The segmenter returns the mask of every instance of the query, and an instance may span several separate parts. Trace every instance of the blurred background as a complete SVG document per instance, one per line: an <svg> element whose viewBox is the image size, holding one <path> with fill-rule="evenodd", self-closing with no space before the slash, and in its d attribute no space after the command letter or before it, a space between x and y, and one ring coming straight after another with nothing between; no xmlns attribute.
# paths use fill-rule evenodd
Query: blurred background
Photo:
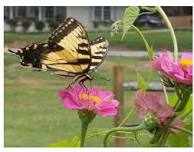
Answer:
<svg viewBox="0 0 194 152"><path fill-rule="evenodd" d="M88 6L83 7L69 6L27 6L5 6L4 11L4 18L5 44L9 46L17 47L21 47L25 44L34 41L45 41L48 36L48 33L50 33L64 20L68 17L72 16L82 23L85 27L88 32L91 39L95 38L97 33L107 38L111 45L110 46L115 48L119 47L119 49L129 50L144 50L144 44L138 44L139 40L135 38L126 37L122 42L121 37L122 33L114 37L110 37L111 25L116 21L122 19L123 14L126 6L94 6L96 7ZM156 13L152 14L142 15L135 21L135 25L147 32L145 35L150 43L154 46L156 50L163 49L163 48L172 49L171 41L166 28L163 21L160 16ZM174 6L172 7L162 7L167 14L173 26L177 31L177 35L179 43L180 50L191 49L191 45L192 17L192 7L179 7ZM150 35L154 31L154 36L153 40ZM164 37L163 42L160 41L159 37ZM17 33L21 33L20 34L19 38ZM20 41L21 45L17 46ZM28 35L26 38L26 33ZM17 44L16 46L13 43ZM8 45L11 43L12 45Z"/></svg>
<svg viewBox="0 0 194 152"><path fill-rule="evenodd" d="M88 31L102 30L109 31L110 29L110 25L121 18L126 7L116 6L99 6L91 7L93 6L78 7L72 6L74 7L68 6L43 6L45 7L39 6L27 6L29 7L21 6L7 6L4 13L5 21L5 31L9 31L24 32L36 32L38 31L49 32L65 19L70 16L72 16L81 22L85 26ZM192 7L163 7L164 11L166 12L170 19L173 25L177 28L190 28L191 30L192 24ZM164 26L162 21L158 14L153 14L151 15L144 15L139 18L136 23L137 25L146 26L151 26L160 27ZM42 24L42 27L37 23Z"/></svg>
<svg viewBox="0 0 194 152"><path fill-rule="evenodd" d="M4 58L4 93L5 119L4 128L5 130L4 139L6 147L46 147L50 144L67 138L71 139L74 135L79 135L80 129L80 123L77 115L75 111L64 109L62 103L59 102L57 95L58 90L66 88L71 80L55 76L49 72L40 72L23 68L19 63L19 58L8 52L7 48L16 48L24 47L33 42L45 42L53 30L68 17L73 17L83 24L88 32L89 38L91 40L99 36L104 36L109 42L109 52L107 57L96 73L95 79L92 81L92 85L98 85L104 89L113 90L114 81L113 68L116 66L123 66L123 73L119 76L124 78L125 86L132 82L132 89L136 81L137 71L147 79L151 70L146 53L144 45L139 39L135 32L129 31L122 41L122 31L111 37L111 25L116 21L122 19L123 14L126 7L122 6L97 6L93 7L87 6L83 7L73 6L48 6L4 6L4 45L5 49ZM160 51L163 49L173 50L173 46L169 32L160 16L157 14L141 15L134 23L140 28L148 42L153 46L154 51ZM162 7L169 17L175 30L180 51L192 51L192 7L185 6L179 7L174 6L172 7ZM112 118L105 118L97 117L91 125L89 129L87 146L96 147L102 146L102 139L101 130L112 127L115 122ZM137 135L139 140L142 144L141 145L135 140L136 136L132 134L125 138L125 146L139 147L144 146L150 137L149 132L141 132ZM123 95L123 113L126 114L131 108L131 99L135 92L128 88ZM153 72L151 78L152 82L160 82L157 73ZM133 114L130 123L139 122ZM111 145L114 146L114 142L115 138L113 136ZM109 78L110 81L104 80Z"/></svg>

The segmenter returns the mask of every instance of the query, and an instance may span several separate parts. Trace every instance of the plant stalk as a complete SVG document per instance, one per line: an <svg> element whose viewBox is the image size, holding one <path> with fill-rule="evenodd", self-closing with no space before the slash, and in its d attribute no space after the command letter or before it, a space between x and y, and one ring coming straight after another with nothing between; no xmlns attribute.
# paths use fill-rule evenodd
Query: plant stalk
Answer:
<svg viewBox="0 0 194 152"><path fill-rule="evenodd" d="M112 133L121 131L128 132L132 132L141 130L146 129L148 129L148 126L143 122L137 126L129 127L119 127L113 128L107 132L104 138L103 144L105 148L106 146L107 148L108 138Z"/></svg>
<svg viewBox="0 0 194 152"><path fill-rule="evenodd" d="M81 126L81 136L80 147L84 147L86 134L87 132L88 127L88 123L82 123Z"/></svg>
<svg viewBox="0 0 194 152"><path fill-rule="evenodd" d="M171 37L173 42L174 52L174 58L176 62L178 59L178 46L176 36L173 28L172 25L167 16L163 10L160 6L156 6L156 9L160 14L163 18L165 23L166 23L167 26L170 32Z"/></svg>
<svg viewBox="0 0 194 152"><path fill-rule="evenodd" d="M188 129L176 126L171 126L169 127L183 132L187 134L192 136L192 132L189 130Z"/></svg>

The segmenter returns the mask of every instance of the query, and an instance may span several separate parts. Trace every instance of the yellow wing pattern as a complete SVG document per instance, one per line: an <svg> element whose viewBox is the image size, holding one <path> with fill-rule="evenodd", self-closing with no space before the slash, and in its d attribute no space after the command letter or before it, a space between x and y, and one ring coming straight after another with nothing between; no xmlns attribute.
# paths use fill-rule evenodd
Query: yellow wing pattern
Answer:
<svg viewBox="0 0 194 152"><path fill-rule="evenodd" d="M69 18L65 20L65 22L60 25L51 35L48 40L48 44L53 45L51 44L56 44L61 47L61 50L57 51L52 51L48 53L43 54L42 63L43 64L52 69L64 71L70 73L75 73L75 74L79 73L83 73L83 72L88 70L89 69L89 65L91 61L91 55L89 43L87 34L85 30L81 24L74 19L73 18Z"/></svg>

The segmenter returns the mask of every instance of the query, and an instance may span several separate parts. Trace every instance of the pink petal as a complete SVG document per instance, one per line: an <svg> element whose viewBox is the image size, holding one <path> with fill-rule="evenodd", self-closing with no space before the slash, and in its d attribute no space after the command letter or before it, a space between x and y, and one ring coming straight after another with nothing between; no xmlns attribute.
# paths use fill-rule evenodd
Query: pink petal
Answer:
<svg viewBox="0 0 194 152"><path fill-rule="evenodd" d="M188 59L192 60L192 53L182 53L181 58L182 59Z"/></svg>

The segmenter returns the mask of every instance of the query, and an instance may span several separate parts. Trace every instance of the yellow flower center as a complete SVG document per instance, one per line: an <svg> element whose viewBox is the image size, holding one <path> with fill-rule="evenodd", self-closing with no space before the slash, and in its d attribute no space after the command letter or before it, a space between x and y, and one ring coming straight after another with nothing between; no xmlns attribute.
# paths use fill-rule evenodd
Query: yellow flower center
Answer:
<svg viewBox="0 0 194 152"><path fill-rule="evenodd" d="M92 100L95 104L101 102L101 99L97 96L84 93L82 93L81 95L80 93L80 98L85 99L92 99Z"/></svg>
<svg viewBox="0 0 194 152"><path fill-rule="evenodd" d="M188 66L192 65L192 60L190 59L181 59L180 62L181 66L185 67L189 67Z"/></svg>

